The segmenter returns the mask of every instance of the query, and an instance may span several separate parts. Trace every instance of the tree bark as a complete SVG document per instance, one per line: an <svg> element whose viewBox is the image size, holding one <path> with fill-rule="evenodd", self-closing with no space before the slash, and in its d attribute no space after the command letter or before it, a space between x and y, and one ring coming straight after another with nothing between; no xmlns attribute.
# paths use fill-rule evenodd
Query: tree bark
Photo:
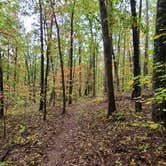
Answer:
<svg viewBox="0 0 166 166"><path fill-rule="evenodd" d="M110 116L116 109L115 103L114 90L113 82L112 65L112 37L110 37L109 32L108 20L108 16L106 6L106 1L104 0L99 0L100 11L102 26L103 39L104 55L105 60L106 74L107 83L108 93L108 116Z"/></svg>
<svg viewBox="0 0 166 166"><path fill-rule="evenodd" d="M74 0L71 13L71 17L70 28L70 44L69 59L69 104L72 104L72 99L73 83L73 41L74 37L73 39L74 35L73 37L74 31L74 24L73 26L74 22L74 16L75 4L75 0Z"/></svg>
<svg viewBox="0 0 166 166"><path fill-rule="evenodd" d="M13 81L14 84L13 85L14 93L16 93L16 89L17 79L17 67L18 53L18 48L16 47L15 51L14 64L14 83Z"/></svg>
<svg viewBox="0 0 166 166"><path fill-rule="evenodd" d="M82 61L81 48L81 44L79 41L79 51L78 49L79 55L79 68L80 66L79 75L79 97L83 96L82 95L82 66L81 65Z"/></svg>
<svg viewBox="0 0 166 166"><path fill-rule="evenodd" d="M59 27L56 16L54 9L54 7L52 1L51 2L51 6L54 17L55 24L57 32L58 47L59 54L60 60L61 74L62 80L62 84L63 98L63 109L62 113L63 115L66 111L66 99L65 84L64 69L63 56L61 48L61 44L60 33Z"/></svg>
<svg viewBox="0 0 166 166"><path fill-rule="evenodd" d="M134 0L130 0L131 6L131 12L133 20L132 26L133 40L134 54L133 58L134 62L134 81L133 90L134 88L133 92L132 97L135 98L135 111L138 112L142 111L142 105L140 101L139 102L141 95L141 91L140 82L139 78L141 73L140 64L140 58L139 41L139 30L137 22L136 5L136 1Z"/></svg>
<svg viewBox="0 0 166 166"><path fill-rule="evenodd" d="M3 65L2 60L2 54L0 50L0 118L1 120L4 116L4 102L3 87L3 68L2 63Z"/></svg>
<svg viewBox="0 0 166 166"><path fill-rule="evenodd" d="M125 68L126 54L126 32L124 32L124 41L123 54L123 63L122 67L123 65L122 76L122 91L124 91L125 87L124 89L125 85Z"/></svg>
<svg viewBox="0 0 166 166"><path fill-rule="evenodd" d="M154 62L153 69L153 89L154 95L159 88L164 89L166 88L166 46L166 35L165 37L166 29L166 1L164 0L158 0L157 5L157 10L156 29L156 38L154 41L154 49L153 64ZM154 102L152 106L152 118L154 122L164 121L166 126L166 112L163 110L166 109L166 101L163 96L163 100L159 103L160 102Z"/></svg>
<svg viewBox="0 0 166 166"><path fill-rule="evenodd" d="M148 6L148 0L146 0L146 29L145 44L145 50L144 57L145 55L144 60L144 75L145 77L148 73L148 52L149 38L148 40L149 36L149 21Z"/></svg>
<svg viewBox="0 0 166 166"><path fill-rule="evenodd" d="M41 51L41 62L40 77L40 103L39 110L42 111L43 111L44 107L44 48L43 33L43 11L42 4L41 0L39 0L39 4L40 20L40 39L41 49L40 47Z"/></svg>

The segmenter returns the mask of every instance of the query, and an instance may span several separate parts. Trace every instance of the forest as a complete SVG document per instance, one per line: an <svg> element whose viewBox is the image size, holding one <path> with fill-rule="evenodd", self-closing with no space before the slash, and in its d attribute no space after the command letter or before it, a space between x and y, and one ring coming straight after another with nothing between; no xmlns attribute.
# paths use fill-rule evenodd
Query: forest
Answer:
<svg viewBox="0 0 166 166"><path fill-rule="evenodd" d="M166 166L166 0L0 0L0 166Z"/></svg>

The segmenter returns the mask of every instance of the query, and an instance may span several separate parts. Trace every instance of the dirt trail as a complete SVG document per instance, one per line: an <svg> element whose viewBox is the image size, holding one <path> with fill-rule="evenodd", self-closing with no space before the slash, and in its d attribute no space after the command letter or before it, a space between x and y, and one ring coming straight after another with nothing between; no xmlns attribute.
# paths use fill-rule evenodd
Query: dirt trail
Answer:
<svg viewBox="0 0 166 166"><path fill-rule="evenodd" d="M68 150L67 147L74 142L74 136L80 131L80 127L76 121L76 116L79 111L81 108L85 108L88 105L90 105L91 101L88 101L88 102L80 104L81 105L75 105L70 107L69 110L66 115L63 116L62 119L63 122L59 133L54 136L47 144L46 153L47 153L46 156L48 157L47 161L45 161L40 165L43 166L59 166L63 165L63 163L64 157L66 161L69 156L70 158L70 154L68 154Z"/></svg>

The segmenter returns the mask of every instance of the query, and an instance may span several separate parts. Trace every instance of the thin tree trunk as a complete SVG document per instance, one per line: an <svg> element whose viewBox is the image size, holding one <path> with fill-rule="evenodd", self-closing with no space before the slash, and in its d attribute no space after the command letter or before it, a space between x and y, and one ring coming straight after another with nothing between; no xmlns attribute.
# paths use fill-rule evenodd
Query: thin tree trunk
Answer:
<svg viewBox="0 0 166 166"><path fill-rule="evenodd" d="M3 66L2 59L2 53L0 50L0 118L1 120L4 116L4 103L3 88L3 68L2 64Z"/></svg>
<svg viewBox="0 0 166 166"><path fill-rule="evenodd" d="M88 18L90 31L91 35L91 54L92 52L91 59L91 64L93 75L92 73L93 77L92 92L94 94L92 94L94 98L96 95L96 55L95 44L96 44L94 40L94 36L93 29L92 21L89 17L90 16L87 16Z"/></svg>
<svg viewBox="0 0 166 166"><path fill-rule="evenodd" d="M117 60L116 58L117 64L117 70L116 68L117 71L116 72L117 78L116 83L118 92L119 90L120 92L120 88L119 77L119 68L120 54L121 50L120 45L121 36L119 32L117 47Z"/></svg>
<svg viewBox="0 0 166 166"><path fill-rule="evenodd" d="M146 29L145 44L145 52L144 57L145 55L144 62L144 75L145 77L148 73L148 52L149 38L149 21L148 6L148 0L146 0Z"/></svg>
<svg viewBox="0 0 166 166"><path fill-rule="evenodd" d="M15 50L14 64L14 86L13 84L14 93L16 93L16 89L17 79L17 65L18 55L18 51L17 46Z"/></svg>
<svg viewBox="0 0 166 166"><path fill-rule="evenodd" d="M113 58L114 66L114 70L115 80L116 88L119 92L119 84L118 71L118 67L117 62L114 51L113 52Z"/></svg>
<svg viewBox="0 0 166 166"><path fill-rule="evenodd" d="M55 106L55 100L56 96L55 87L56 79L55 78L56 74L56 70L54 66L54 64L52 56L51 55L50 60L52 71L52 76L53 84L51 92L50 99L49 103L51 104L52 101L53 104L51 105Z"/></svg>
<svg viewBox="0 0 166 166"><path fill-rule="evenodd" d="M40 12L40 35L41 49L40 47L41 51L41 62L40 77L40 89L41 87L40 92L40 105L39 110L42 111L43 111L44 107L44 47L43 32L43 11L42 4L41 0L39 0L39 4L40 8L39 6L40 10L39 8Z"/></svg>
<svg viewBox="0 0 166 166"><path fill-rule="evenodd" d="M56 27L57 33L58 47L58 48L60 59L61 74L62 78L62 84L63 98L63 109L62 113L63 115L66 111L66 98L65 85L64 70L63 56L61 48L61 43L60 34L59 27L56 16L54 9L53 3L51 1L51 6L53 11L54 19Z"/></svg>
<svg viewBox="0 0 166 166"><path fill-rule="evenodd" d="M123 65L122 76L122 91L124 91L125 83L125 69L126 63L125 65L126 57L126 32L124 32L124 41L123 54L123 63L122 67Z"/></svg>
<svg viewBox="0 0 166 166"><path fill-rule="evenodd" d="M80 66L79 73L79 97L83 96L82 95L82 69L81 65L82 61L81 49L81 45L79 42L79 68Z"/></svg>
<svg viewBox="0 0 166 166"><path fill-rule="evenodd" d="M9 42L8 40L8 44L7 57L7 75L6 80L7 78L7 83L9 86L9 82L10 70L10 47Z"/></svg>
<svg viewBox="0 0 166 166"><path fill-rule="evenodd" d="M44 109L43 120L46 120L47 110L47 98L48 84L48 80L49 70L50 62L51 48L52 32L53 23L53 19L51 17L51 23L49 28L45 28L48 29L47 32L48 38L47 45L46 60L47 58L46 63L45 79L44 92Z"/></svg>
<svg viewBox="0 0 166 166"><path fill-rule="evenodd" d="M36 61L36 57L37 59L36 55L34 55L33 62L33 100L35 104L36 102L36 78L37 72Z"/></svg>
<svg viewBox="0 0 166 166"><path fill-rule="evenodd" d="M142 105L140 101L139 102L141 95L141 91L140 82L139 78L141 73L140 64L140 58L139 41L139 29L137 23L136 5L136 1L134 0L130 0L131 6L131 12L133 19L132 27L133 37L134 57L133 55L134 65L134 84L133 88L134 88L133 92L132 97L135 98L135 111L138 112L142 111Z"/></svg>
<svg viewBox="0 0 166 166"><path fill-rule="evenodd" d="M73 41L74 37L73 39L74 35L73 37L74 29L74 25L73 27L74 21L74 16L75 4L75 0L74 1L71 14L71 20L70 29L71 27L70 32L70 45L69 60L69 104L72 104L72 99L73 83Z"/></svg>
<svg viewBox="0 0 166 166"><path fill-rule="evenodd" d="M24 55L25 61L26 71L27 69L27 74L28 80L27 78L27 83L29 87L31 86L30 75L30 71L28 61L28 59L25 53Z"/></svg>

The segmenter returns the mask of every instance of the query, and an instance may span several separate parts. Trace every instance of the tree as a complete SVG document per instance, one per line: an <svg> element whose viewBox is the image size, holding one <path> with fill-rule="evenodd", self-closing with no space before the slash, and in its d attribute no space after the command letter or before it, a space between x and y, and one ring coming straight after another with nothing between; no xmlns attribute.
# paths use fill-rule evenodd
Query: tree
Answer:
<svg viewBox="0 0 166 166"><path fill-rule="evenodd" d="M47 31L47 42L46 57L46 65L45 74L44 89L44 111L43 120L46 120L47 108L47 99L48 83L48 78L50 66L50 59L51 53L52 37L53 21L53 16L52 14L48 16L50 16L50 24L45 21L45 28L46 30L44 31Z"/></svg>
<svg viewBox="0 0 166 166"><path fill-rule="evenodd" d="M56 15L54 8L54 4L51 0L51 6L54 18L54 20L56 28L57 35L58 49L60 60L61 75L62 79L62 89L63 93L62 91L63 95L63 109L62 113L63 115L66 111L66 95L65 84L64 69L64 64L62 51L61 46L60 30L59 27Z"/></svg>
<svg viewBox="0 0 166 166"><path fill-rule="evenodd" d="M2 53L0 50L0 119L4 117L4 101L3 97L4 99L3 92L3 70L2 63L3 65L2 60Z"/></svg>
<svg viewBox="0 0 166 166"><path fill-rule="evenodd" d="M166 89L166 34L166 1L164 0L158 0L157 5L157 10L156 29L156 33L154 43L154 49L153 64L154 62L153 69L153 86L154 98L155 100L152 106L152 118L154 122L164 121L166 126L166 102L165 98L166 96L166 92L163 90ZM156 99L159 97L160 100Z"/></svg>
<svg viewBox="0 0 166 166"><path fill-rule="evenodd" d="M74 35L73 37L74 31L74 24L73 26L74 22L74 18L75 4L76 3L75 0L74 1L72 5L71 15L70 26L70 44L69 59L69 104L72 104L72 99L73 83L73 43Z"/></svg>
<svg viewBox="0 0 166 166"><path fill-rule="evenodd" d="M148 73L148 52L149 38L149 17L148 10L149 12L148 7L148 0L146 0L146 29L145 44L145 50L144 57L145 55L144 64L144 71L143 69L144 73L144 75L145 77Z"/></svg>
<svg viewBox="0 0 166 166"><path fill-rule="evenodd" d="M140 101L139 102L141 95L141 91L140 82L139 78L141 73L140 64L140 58L139 41L139 29L137 21L136 5L136 1L134 0L130 0L131 8L132 19L133 19L132 25L133 41L134 54L133 58L134 64L134 81L132 97L135 98L135 111L138 112L142 111L142 105Z"/></svg>
<svg viewBox="0 0 166 166"><path fill-rule="evenodd" d="M115 103L114 90L113 82L112 65L112 38L110 38L109 34L108 17L106 6L106 0L99 0L100 11L101 17L102 30L103 38L104 56L105 67L106 69L106 74L105 72L106 77L108 93L108 116L110 116L116 109Z"/></svg>
<svg viewBox="0 0 166 166"><path fill-rule="evenodd" d="M39 4L40 20L40 34L41 50L41 64L40 79L40 89L41 87L40 92L40 105L39 110L42 111L43 111L44 107L44 45L43 41L44 43L43 38L43 13L42 2L43 1L39 0Z"/></svg>

